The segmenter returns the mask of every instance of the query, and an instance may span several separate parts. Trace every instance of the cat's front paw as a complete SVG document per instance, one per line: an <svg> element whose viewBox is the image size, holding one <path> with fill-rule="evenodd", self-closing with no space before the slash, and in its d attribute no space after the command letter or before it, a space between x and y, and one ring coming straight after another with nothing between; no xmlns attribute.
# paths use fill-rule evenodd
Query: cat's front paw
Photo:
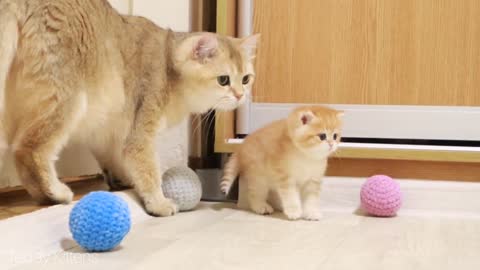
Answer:
<svg viewBox="0 0 480 270"><path fill-rule="evenodd" d="M303 217L306 220L312 221L316 221L320 220L323 216L322 212L319 210L305 210Z"/></svg>
<svg viewBox="0 0 480 270"><path fill-rule="evenodd" d="M302 209L299 207L287 207L289 208L285 208L283 212L289 220L297 220L301 218L302 216Z"/></svg>
<svg viewBox="0 0 480 270"><path fill-rule="evenodd" d="M150 215L157 216L165 217L167 216L171 216L178 212L178 208L176 204L172 201L171 200L166 198L161 198L163 199L145 199L145 206L146 210Z"/></svg>
<svg viewBox="0 0 480 270"><path fill-rule="evenodd" d="M55 203L66 204L70 203L72 200L74 195L71 189L66 185L63 183L60 182L52 184L49 188L48 191L45 192L45 194L51 201Z"/></svg>

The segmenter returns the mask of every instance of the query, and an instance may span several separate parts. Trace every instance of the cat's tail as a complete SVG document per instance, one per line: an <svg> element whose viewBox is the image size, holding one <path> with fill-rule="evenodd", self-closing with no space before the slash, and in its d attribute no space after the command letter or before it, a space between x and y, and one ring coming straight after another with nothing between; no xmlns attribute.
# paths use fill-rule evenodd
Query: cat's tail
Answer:
<svg viewBox="0 0 480 270"><path fill-rule="evenodd" d="M221 191L226 195L229 193L231 187L239 174L239 160L238 156L236 153L232 154L227 162L224 167L224 171L222 179L220 186Z"/></svg>
<svg viewBox="0 0 480 270"><path fill-rule="evenodd" d="M17 50L18 40L19 35L17 14L18 8L18 2L9 0L0 1L0 113L3 112L5 106L4 104L5 90L7 77L14 58Z"/></svg>

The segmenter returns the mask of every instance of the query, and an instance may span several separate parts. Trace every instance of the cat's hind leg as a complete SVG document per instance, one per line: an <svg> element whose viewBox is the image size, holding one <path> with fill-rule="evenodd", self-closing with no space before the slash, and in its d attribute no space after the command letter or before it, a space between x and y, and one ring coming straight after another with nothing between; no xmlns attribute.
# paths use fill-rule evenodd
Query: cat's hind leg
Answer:
<svg viewBox="0 0 480 270"><path fill-rule="evenodd" d="M119 191L127 189L131 187L131 186L124 184L123 180L115 175L112 170L106 169L102 169L102 174L105 181L109 187L109 190L112 191Z"/></svg>
<svg viewBox="0 0 480 270"><path fill-rule="evenodd" d="M262 176L245 174L244 176L246 181L247 187L247 196L250 208L254 212L261 215L268 215L273 213L274 211L273 207L267 202L270 189L267 183L266 179L262 179Z"/></svg>
<svg viewBox="0 0 480 270"><path fill-rule="evenodd" d="M68 203L73 199L73 194L69 187L67 186L58 179L54 164L60 151L67 141L71 133L85 112L87 104L87 99L85 93L81 93L71 96L67 99L59 101L59 97L55 95L38 103L33 110L24 113L15 134L13 145L14 149L15 163L19 178L24 183L34 183L35 186L27 187L27 190L42 192L52 203ZM37 198L39 194L31 194Z"/></svg>
<svg viewBox="0 0 480 270"><path fill-rule="evenodd" d="M120 170L121 166L119 161L117 160L120 155L120 151L116 151L117 148L113 145L108 145L108 147L101 147L97 146L93 147L92 151L99 165L102 170L103 177L106 183L109 187L110 191L115 191L124 190L132 186L126 183L126 178Z"/></svg>

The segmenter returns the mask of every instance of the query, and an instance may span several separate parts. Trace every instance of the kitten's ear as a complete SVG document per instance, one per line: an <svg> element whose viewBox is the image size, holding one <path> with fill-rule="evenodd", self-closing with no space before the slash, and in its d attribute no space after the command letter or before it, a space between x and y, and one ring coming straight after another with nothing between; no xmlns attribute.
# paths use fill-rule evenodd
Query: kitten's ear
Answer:
<svg viewBox="0 0 480 270"><path fill-rule="evenodd" d="M214 57L218 49L218 42L217 38L214 34L206 33L196 38L193 43L192 54L193 59L194 59L202 63L203 63Z"/></svg>
<svg viewBox="0 0 480 270"><path fill-rule="evenodd" d="M342 117L346 114L345 113L344 111L337 111L337 117L340 118L344 118Z"/></svg>
<svg viewBox="0 0 480 270"><path fill-rule="evenodd" d="M255 58L256 54L256 49L260 40L260 34L255 34L242 39L241 38L241 43L240 43L242 48L250 58Z"/></svg>
<svg viewBox="0 0 480 270"><path fill-rule="evenodd" d="M302 124L303 125L307 125L311 122L314 117L314 116L313 112L309 111L304 111L300 113L300 120Z"/></svg>

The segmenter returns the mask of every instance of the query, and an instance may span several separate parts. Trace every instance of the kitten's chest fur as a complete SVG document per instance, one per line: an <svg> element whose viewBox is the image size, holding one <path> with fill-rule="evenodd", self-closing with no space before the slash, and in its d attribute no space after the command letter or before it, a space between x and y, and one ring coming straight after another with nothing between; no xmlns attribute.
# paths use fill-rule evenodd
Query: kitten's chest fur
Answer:
<svg viewBox="0 0 480 270"><path fill-rule="evenodd" d="M327 166L327 159L319 159L319 160L303 157L299 154L292 154L288 159L286 166L290 178L294 179L299 183L297 184L302 184L308 181L313 180L319 181L324 176Z"/></svg>

